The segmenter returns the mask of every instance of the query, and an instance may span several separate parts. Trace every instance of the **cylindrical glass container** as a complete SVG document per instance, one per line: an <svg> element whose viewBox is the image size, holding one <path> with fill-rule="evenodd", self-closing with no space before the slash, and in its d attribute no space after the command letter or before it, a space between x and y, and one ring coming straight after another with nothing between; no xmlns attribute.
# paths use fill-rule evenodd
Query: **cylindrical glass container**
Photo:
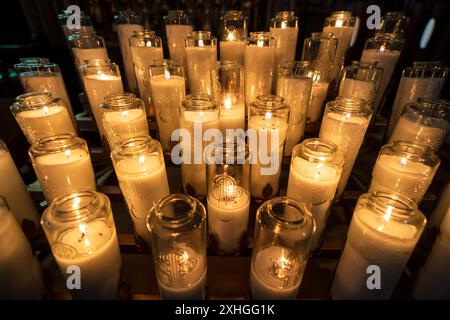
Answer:
<svg viewBox="0 0 450 320"><path fill-rule="evenodd" d="M257 96L262 95L267 95L271 93L272 83L275 70L275 54L276 42L269 32L251 32L250 36L247 40L244 55L245 97L245 103L247 107L247 117L249 114L250 105L255 101Z"/></svg>
<svg viewBox="0 0 450 320"><path fill-rule="evenodd" d="M90 155L86 141L70 134L62 134L48 137L31 146L29 150L29 155L32 161L35 172L38 179L47 202L51 203L55 198L79 189L87 189L96 191L96 182Z"/></svg>
<svg viewBox="0 0 450 320"><path fill-rule="evenodd" d="M264 95L257 97L256 101L250 106L250 115L248 123L249 149L252 157L251 168L251 192L254 197L258 199L267 199L277 194L279 190L279 180L281 172L281 165L283 157L283 149L286 138L289 114L289 106L284 103L284 98L273 95Z"/></svg>
<svg viewBox="0 0 450 320"><path fill-rule="evenodd" d="M80 289L70 290L73 298L85 300L98 299L117 299L120 279L120 271L122 262L110 202L106 195L92 191L80 190L56 198L44 212L41 220L41 224L44 230L53 254L62 274L67 278L74 273L74 267L78 267L80 274Z"/></svg>
<svg viewBox="0 0 450 320"><path fill-rule="evenodd" d="M80 72L79 68L84 60L101 59L105 60L109 59L104 39L96 34L95 32L90 32L82 31L73 33L69 38L70 44L71 44L74 61L77 72Z"/></svg>
<svg viewBox="0 0 450 320"><path fill-rule="evenodd" d="M206 210L201 202L187 195L179 194L173 194L162 199L152 209L148 218L148 227L151 233L153 259L161 297L165 299L190 299L194 300L205 299L205 290L207 275L207 265L206 248L207 244L206 217Z"/></svg>
<svg viewBox="0 0 450 320"><path fill-rule="evenodd" d="M357 98L364 100L372 107L374 102L377 90L382 76L383 70L377 67L377 62L353 61L351 65L344 68L339 87L339 96L343 96Z"/></svg>
<svg viewBox="0 0 450 320"><path fill-rule="evenodd" d="M415 203L408 198L400 195L378 192L363 194L359 199L355 208L347 235L347 240L336 271L331 291L332 299L389 299L406 265L409 258L417 243L426 224L426 218L418 209ZM368 279L375 271L379 276L379 282Z"/></svg>
<svg viewBox="0 0 450 320"><path fill-rule="evenodd" d="M51 92L33 92L17 96L15 102L11 105L10 109L23 132L28 141L32 144L37 142L43 138L55 135L67 133L72 133L76 136L76 130L72 122L66 105L60 98L52 97Z"/></svg>
<svg viewBox="0 0 450 320"><path fill-rule="evenodd" d="M392 33L397 34L401 37L403 37L407 26L409 21L409 17L405 16L403 12L387 12L382 16L379 32L384 33Z"/></svg>
<svg viewBox="0 0 450 320"><path fill-rule="evenodd" d="M133 92L137 92L137 84L133 66L133 61L132 57L129 43L129 39L133 34L134 31L144 31L142 17L130 10L126 10L118 13L114 18L114 24L115 24L124 67L125 67L125 73L129 90Z"/></svg>
<svg viewBox="0 0 450 320"><path fill-rule="evenodd" d="M284 155L290 155L294 146L300 142L304 135L311 91L313 83L314 71L309 61L292 62L284 62L278 66L278 76L277 95L283 97L287 105L289 105L290 109L286 141L284 148Z"/></svg>
<svg viewBox="0 0 450 320"><path fill-rule="evenodd" d="M439 228L447 212L450 207L450 181L449 179L441 190L439 197L436 201L433 211L431 215L427 224L427 228L431 228L435 227Z"/></svg>
<svg viewBox="0 0 450 320"><path fill-rule="evenodd" d="M205 31L194 31L189 33L185 40L185 46L187 70L188 75L190 94L204 94L213 95L213 84L211 80L211 72L216 68L217 62L217 39L212 36L211 32Z"/></svg>
<svg viewBox="0 0 450 320"><path fill-rule="evenodd" d="M65 10L62 10L60 14L58 14L58 20L64 33L66 39L75 32L93 32L95 31L93 26L91 17L87 15L82 11L80 13L80 29L75 28L71 29L70 30L67 26L67 21L69 17L73 15L73 12L69 12Z"/></svg>
<svg viewBox="0 0 450 320"><path fill-rule="evenodd" d="M131 54L140 97L144 101L146 108L147 116L151 117L155 117L155 111L151 102L151 96L148 67L153 64L155 60L159 60L163 59L163 51L161 38L157 36L154 31L146 30L142 31L134 31L129 40Z"/></svg>
<svg viewBox="0 0 450 320"><path fill-rule="evenodd" d="M309 255L311 240L315 231L314 219L311 214L303 204L289 197L277 197L263 203L257 211L254 242L250 275L250 288L253 299L295 299L305 270Z"/></svg>
<svg viewBox="0 0 450 320"><path fill-rule="evenodd" d="M431 62L427 61L418 61L413 63L413 67L404 68L392 109L389 124L386 135L390 137L406 104L411 102L415 102L419 97L432 98L439 98L440 95L449 72L449 68L445 67L441 62L435 61Z"/></svg>
<svg viewBox="0 0 450 320"><path fill-rule="evenodd" d="M222 62L227 61L231 61L243 66L244 62L245 39L247 36L248 18L240 11L233 10L231 11L227 11L220 19L220 34L221 38L220 45L220 59Z"/></svg>
<svg viewBox="0 0 450 320"><path fill-rule="evenodd" d="M314 70L313 85L312 83L311 93L307 115L307 122L314 122L318 121L322 113L324 103L328 93L329 83L338 44L338 40L333 33L327 32L322 32L320 33L312 33L310 37L305 39L303 49L302 60L309 60Z"/></svg>
<svg viewBox="0 0 450 320"><path fill-rule="evenodd" d="M204 162L203 155L205 148L208 143L202 139L204 133L209 129L219 129L219 107L211 96L207 95L188 95L182 105L180 116L180 127L182 131L183 138L181 142L182 152L182 159L181 170L183 191L193 196L207 196L207 186L206 163ZM183 135L188 133L188 137Z"/></svg>
<svg viewBox="0 0 450 320"><path fill-rule="evenodd" d="M442 99L420 98L416 103L410 103L406 105L399 120L396 125L390 138L389 143L399 140L412 142L419 144L423 144L428 146L436 152L444 142L450 129L449 114L450 116L450 102Z"/></svg>
<svg viewBox="0 0 450 320"><path fill-rule="evenodd" d="M327 103L319 134L320 138L330 141L337 145L338 151L342 156L344 160L344 164L337 192L337 197L341 196L345 188L360 148L363 142L372 114L372 110L364 100L346 97L337 97L336 100Z"/></svg>
<svg viewBox="0 0 450 320"><path fill-rule="evenodd" d="M0 194L0 281L1 285L0 290L0 299L5 300L20 300L41 299L44 292L44 286L40 266L38 260L33 254L32 249L25 235L10 209L5 199Z"/></svg>
<svg viewBox="0 0 450 320"><path fill-rule="evenodd" d="M336 53L330 77L330 91L335 92L339 81L341 69L344 65L348 49L349 49L355 26L356 21L356 17L352 16L352 13L348 11L338 11L336 12L332 12L330 17L327 17L324 22L323 31L333 33L338 40Z"/></svg>
<svg viewBox="0 0 450 320"><path fill-rule="evenodd" d="M0 138L0 170L3 182L0 185L0 193L8 203L11 210L19 225L22 226L27 223L27 220L33 222L37 228L39 224L39 215L29 193L28 192L20 174L11 156L5 143Z"/></svg>
<svg viewBox="0 0 450 320"><path fill-rule="evenodd" d="M112 160L119 183L120 188L127 204L128 210L133 222L137 237L142 239L150 245L150 240L148 231L146 227L147 220L147 216L153 206L164 197L170 194L165 164L163 155L160 143L149 136L138 136L133 138L123 140L118 143L111 153Z"/></svg>
<svg viewBox="0 0 450 320"><path fill-rule="evenodd" d="M361 56L360 61L373 61L378 62L377 67L381 68L383 71L379 86L375 98L373 109L375 115L379 112L381 105L383 96L392 76L405 41L396 34L390 33L376 33L374 37L367 40Z"/></svg>
<svg viewBox="0 0 450 320"><path fill-rule="evenodd" d="M193 29L190 17L181 10L169 10L167 15L163 17L163 21L165 26L165 31L167 40L167 44L169 49L170 58L182 67L186 73L185 56L185 40L189 33L193 31Z"/></svg>
<svg viewBox="0 0 450 320"><path fill-rule="evenodd" d="M96 59L84 61L80 68L83 79L84 89L93 115L102 140L104 139L105 134L102 121L102 115L99 108L101 103L102 103L107 95L114 94L118 94L123 92L123 86L119 68L117 65L109 60Z"/></svg>
<svg viewBox="0 0 450 320"><path fill-rule="evenodd" d="M294 148L292 154L287 191L287 196L305 204L312 214L316 225L316 232L312 241L312 250L318 249L323 239L332 202L336 193L343 166L343 161L341 157L338 153L338 148L334 143L318 138L314 138L305 140Z"/></svg>
<svg viewBox="0 0 450 320"><path fill-rule="evenodd" d="M439 158L430 148L426 146L403 141L396 141L392 144L389 144L382 147L379 154L374 168L372 174L372 180L370 185L369 192L378 191L392 192L404 195L419 204L421 201L433 179L436 172L440 164Z"/></svg>
<svg viewBox="0 0 450 320"><path fill-rule="evenodd" d="M149 66L150 86L153 105L154 105L159 134L159 139L165 153L170 153L172 148L171 136L173 131L179 128L180 120L179 114L182 103L185 99L186 93L184 74L182 66L174 61L170 60L158 60Z"/></svg>
<svg viewBox="0 0 450 320"><path fill-rule="evenodd" d="M144 103L132 93L121 93L119 94L113 94L106 96L104 101L99 107L102 114L102 120L103 126L107 140L112 150L116 144L125 139L145 135L149 135L149 132Z"/></svg>

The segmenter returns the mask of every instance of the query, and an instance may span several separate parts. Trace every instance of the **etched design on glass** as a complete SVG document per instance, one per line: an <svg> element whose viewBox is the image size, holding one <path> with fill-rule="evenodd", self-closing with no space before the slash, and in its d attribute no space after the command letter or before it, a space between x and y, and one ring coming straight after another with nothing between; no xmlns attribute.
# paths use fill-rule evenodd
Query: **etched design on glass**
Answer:
<svg viewBox="0 0 450 320"><path fill-rule="evenodd" d="M73 259L77 257L78 253L76 249L64 243L60 242L56 242L52 244L52 250L54 255L60 258L67 259Z"/></svg>
<svg viewBox="0 0 450 320"><path fill-rule="evenodd" d="M159 256L159 269L160 269L163 282L169 286L175 288L185 288L189 286L185 279L187 275L193 272L197 264L197 259L190 257L187 252L179 248L174 247L162 252Z"/></svg>
<svg viewBox="0 0 450 320"><path fill-rule="evenodd" d="M297 255L290 254L288 257L282 256L276 260L272 261L271 266L271 274L275 279L279 281L280 287L284 289L288 289L294 287L299 281L299 277L304 264L305 259L303 259Z"/></svg>

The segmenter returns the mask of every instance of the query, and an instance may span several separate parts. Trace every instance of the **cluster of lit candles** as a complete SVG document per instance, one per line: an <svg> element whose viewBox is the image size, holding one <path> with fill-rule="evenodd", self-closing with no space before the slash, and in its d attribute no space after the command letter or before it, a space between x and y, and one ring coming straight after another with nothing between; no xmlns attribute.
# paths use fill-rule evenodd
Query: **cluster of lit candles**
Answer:
<svg viewBox="0 0 450 320"><path fill-rule="evenodd" d="M350 12L335 12L325 20L323 31L305 39L301 62L294 62L298 35L298 19L293 12L280 12L272 19L270 32L253 32L247 35L247 18L237 11L227 12L221 19L220 62L217 61L217 40L210 32L193 30L188 16L179 11L171 11L164 19L170 60L163 60L162 40L154 32L144 29L140 17L132 12L121 13L115 20L129 93L125 92L118 66L109 60L104 41L89 25L82 25L80 32L65 29L78 73L105 149L109 150L116 175L138 237L151 248L161 296L166 299L205 299L207 242L223 255L234 254L241 250L247 232L251 198L262 203L257 211L250 276L250 290L254 299L292 299L296 297L309 256L320 248L332 203L342 196L368 127L376 114L401 52L403 30L389 30L389 20L405 22L406 16L387 14L379 33L367 41L361 59L344 68L346 54L355 36L355 19ZM67 276L67 268L74 265L81 269L81 290L72 290L73 298L117 298L122 263L109 198L96 191L96 181L87 144L80 136L59 67L45 58L24 58L15 66L26 93L16 98L11 110L30 144L29 154L48 206L40 218L5 145L0 145L0 165L5 182L0 187L0 206L1 234L18 248L0 252L0 277L9 297L38 298L42 295L42 281L38 264L17 224L27 220L42 226L62 273ZM388 132L389 143L382 147L373 170L369 191L358 200L331 291L332 298L389 298L426 224L426 219L417 206L423 198L440 164L437 152L449 131L449 102L438 99L448 71L440 62L417 62L404 71L394 104ZM191 133L190 146L206 151L205 141L195 139L194 128L199 125L202 133L210 129L220 129L227 138L214 144L213 158L234 160L181 163L183 194L171 194L163 155L172 152L172 134L178 127ZM419 297L439 297L449 293L449 288L438 291L429 278L435 271L447 279L446 271L436 259L449 265L450 214L446 214L449 196L444 194L433 219L436 226L443 220L442 233L419 279L415 293ZM272 134L266 144L276 144L269 156L278 161L275 172L263 174L267 166L259 144L250 149L244 140L227 137L228 129L250 129L259 134ZM371 290L366 286L367 268L377 264L382 270L382 290ZM278 197L283 155L291 156L287 197ZM303 140L306 123L321 122L319 137ZM160 141L150 138L147 117L156 119ZM5 271L14 264L22 266L13 276ZM324 107L327 98L337 94L336 98ZM198 199L206 200L206 207Z"/></svg>

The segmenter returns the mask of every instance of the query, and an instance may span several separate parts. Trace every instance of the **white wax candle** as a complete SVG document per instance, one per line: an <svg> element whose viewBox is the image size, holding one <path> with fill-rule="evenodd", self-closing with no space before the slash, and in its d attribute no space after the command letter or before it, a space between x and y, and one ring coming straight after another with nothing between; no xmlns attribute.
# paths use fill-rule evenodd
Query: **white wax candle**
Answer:
<svg viewBox="0 0 450 320"><path fill-rule="evenodd" d="M340 177L340 173L337 168L325 163L319 163L311 162L301 158L297 157L292 159L287 190L287 196L295 199L302 203L304 202L310 210L315 221L316 231L313 237L312 244L312 250L319 248L322 233L325 229L328 218L329 211L337 189Z"/></svg>
<svg viewBox="0 0 450 320"><path fill-rule="evenodd" d="M23 220L26 219L34 222L36 227L38 227L40 218L31 198L21 177L19 172L16 167L12 158L7 150L0 150L0 170L2 178L2 183L0 183L0 193L6 200L19 225L22 225Z"/></svg>
<svg viewBox="0 0 450 320"><path fill-rule="evenodd" d="M275 63L275 47L262 47L251 45L252 46L247 45L245 49L244 58L245 95L245 102L247 107L256 100L256 97L260 95L266 95L271 93L273 76L275 69L274 65Z"/></svg>
<svg viewBox="0 0 450 320"><path fill-rule="evenodd" d="M338 265L331 290L332 299L388 299L395 287L418 240L418 231L415 226L398 222L381 215L376 218L374 212L362 208L354 212L347 236L347 241ZM381 271L381 290L369 290L367 283L368 275L367 268L371 265L378 265Z"/></svg>
<svg viewBox="0 0 450 320"><path fill-rule="evenodd" d="M108 57L107 49L105 48L93 48L85 49L77 48L73 48L72 52L73 52L74 57L75 61L75 66L78 72L80 66L83 62L84 60L101 59L106 60L110 57Z"/></svg>
<svg viewBox="0 0 450 320"><path fill-rule="evenodd" d="M35 157L33 160L33 166L40 183L43 192L48 203L52 202L57 197L72 192L79 189L88 189L96 191L96 181L89 153L82 149L68 149L57 153L52 153Z"/></svg>
<svg viewBox="0 0 450 320"><path fill-rule="evenodd" d="M377 90L377 82L370 80L361 80L345 78L340 82L339 92L339 96L358 98L364 100L369 103L369 106L373 104Z"/></svg>
<svg viewBox="0 0 450 320"><path fill-rule="evenodd" d="M64 276L68 276L67 271L68 266L75 265L79 267L81 271L81 290L71 290L71 294L78 299L117 299L120 279L120 270L122 262L117 237L114 226L110 227L100 220L96 220L86 224L80 224L78 228L71 229L62 234L57 243L51 243L53 254Z"/></svg>
<svg viewBox="0 0 450 320"><path fill-rule="evenodd" d="M364 117L358 116L352 116L348 113L344 114L330 113L329 113L323 118L319 135L320 138L331 141L338 146L338 151L343 157L344 161L344 165L338 188L337 196L340 196L343 192L349 178L360 148L364 139L365 134L369 124L370 120Z"/></svg>
<svg viewBox="0 0 450 320"><path fill-rule="evenodd" d="M274 37L276 41L275 56L275 71L277 70L279 65L286 61L294 61L296 52L298 33L298 28L292 27L278 28L270 27L270 34ZM276 71L274 74L273 91L275 91L278 84L278 74Z"/></svg>
<svg viewBox="0 0 450 320"><path fill-rule="evenodd" d="M217 60L217 48L214 46L207 46L203 47L185 47L187 70L188 72L189 86L191 94L207 94L212 95L213 93L212 80L211 82L212 77L211 73L214 68L216 68Z"/></svg>
<svg viewBox="0 0 450 320"><path fill-rule="evenodd" d="M173 60L185 68L183 69L186 70L185 61L185 39L189 33L193 31L193 27L190 25L166 25L165 28L167 37L167 41L171 60Z"/></svg>
<svg viewBox="0 0 450 320"><path fill-rule="evenodd" d="M165 165L160 162L159 156L152 155L148 156L143 156L123 159L114 164L120 188L123 194L135 227L136 233L149 243L149 232L146 227L147 221L147 216L153 206L164 197L170 194Z"/></svg>
<svg viewBox="0 0 450 320"><path fill-rule="evenodd" d="M220 41L220 59L222 62L225 61L232 61L237 63L240 65L244 65L244 61L245 41L235 40L233 41Z"/></svg>
<svg viewBox="0 0 450 320"><path fill-rule="evenodd" d="M240 247L240 243L243 235L247 230L250 202L250 198L246 192L243 192L237 196L233 196L234 186L228 186L229 189L225 188L223 195L217 194L220 198L222 195L224 199L219 199L209 193L207 202L208 208L208 227L209 233L217 237L219 249L227 253L231 253ZM230 194L229 199L225 199L227 196L227 191Z"/></svg>
<svg viewBox="0 0 450 320"><path fill-rule="evenodd" d="M171 75L167 79L165 75L157 75L150 79L152 98L155 110L157 123L158 124L159 138L163 149L166 153L171 150L171 135L173 131L179 128L180 120L179 112L182 102L185 98L185 82L184 77Z"/></svg>
<svg viewBox="0 0 450 320"><path fill-rule="evenodd" d="M331 71L330 81L339 81L339 76L341 69L345 62L345 58L347 53L347 51L350 45L354 29L354 27L346 26L327 26L323 28L323 32L329 32L333 33L338 40L336 52L332 70ZM362 59L361 59L361 61L367 61Z"/></svg>
<svg viewBox="0 0 450 320"><path fill-rule="evenodd" d="M138 136L149 135L149 131L147 121L146 114L143 109L129 109L131 110L120 111L122 110L104 112L103 117L103 126L109 145L112 147L122 140Z"/></svg>
<svg viewBox="0 0 450 320"><path fill-rule="evenodd" d="M387 155L381 155L376 163L372 173L372 179L369 191L382 191L399 193L419 203L425 194L434 176L433 170L428 166L422 163L409 160L403 157Z"/></svg>
<svg viewBox="0 0 450 320"><path fill-rule="evenodd" d="M0 281L1 285L0 290L0 299L5 300L18 300L41 299L44 291L40 266L22 230L11 212L4 206L0 206Z"/></svg>
<svg viewBox="0 0 450 320"><path fill-rule="evenodd" d="M446 214L448 208L450 208L450 183L449 181L442 191L440 195L437 203L435 207L427 225L427 227L439 227L440 226L443 219Z"/></svg>
<svg viewBox="0 0 450 320"><path fill-rule="evenodd" d="M297 261L289 261L291 250L279 246L270 246L258 252L252 262L250 274L250 288L253 299L263 300L272 299L276 300L281 299L295 299L301 282L304 270L306 266L307 258L301 259L297 258ZM280 276L277 275L274 269L279 268ZM289 268L285 265L289 263L293 263ZM300 273L300 278L296 275Z"/></svg>
<svg viewBox="0 0 450 320"><path fill-rule="evenodd" d="M240 129L245 130L245 106L243 103L239 103L233 104L230 99L225 98L225 100L221 109L220 118L220 127L225 135L227 129Z"/></svg>
<svg viewBox="0 0 450 320"><path fill-rule="evenodd" d="M318 83L314 82L312 85L311 94L310 98L308 111L307 116L308 122L315 122L319 120L322 113L324 102L327 96L328 88L330 83Z"/></svg>

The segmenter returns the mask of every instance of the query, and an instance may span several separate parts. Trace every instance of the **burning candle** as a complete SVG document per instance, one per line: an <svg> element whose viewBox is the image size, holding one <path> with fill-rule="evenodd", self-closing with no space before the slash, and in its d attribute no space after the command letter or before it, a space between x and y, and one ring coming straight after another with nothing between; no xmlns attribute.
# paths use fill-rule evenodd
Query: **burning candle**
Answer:
<svg viewBox="0 0 450 320"><path fill-rule="evenodd" d="M183 11L179 10L169 10L168 15L163 17L170 56L171 60L182 66L186 73L185 57L186 59L185 46L185 40L189 33L193 31L193 29L190 18Z"/></svg>
<svg viewBox="0 0 450 320"><path fill-rule="evenodd" d="M221 62L230 61L238 64L242 66L244 65L245 38L247 37L247 23L248 25L247 17L243 15L241 11L231 10L233 11L227 11L220 19L221 36L220 47L220 58Z"/></svg>

